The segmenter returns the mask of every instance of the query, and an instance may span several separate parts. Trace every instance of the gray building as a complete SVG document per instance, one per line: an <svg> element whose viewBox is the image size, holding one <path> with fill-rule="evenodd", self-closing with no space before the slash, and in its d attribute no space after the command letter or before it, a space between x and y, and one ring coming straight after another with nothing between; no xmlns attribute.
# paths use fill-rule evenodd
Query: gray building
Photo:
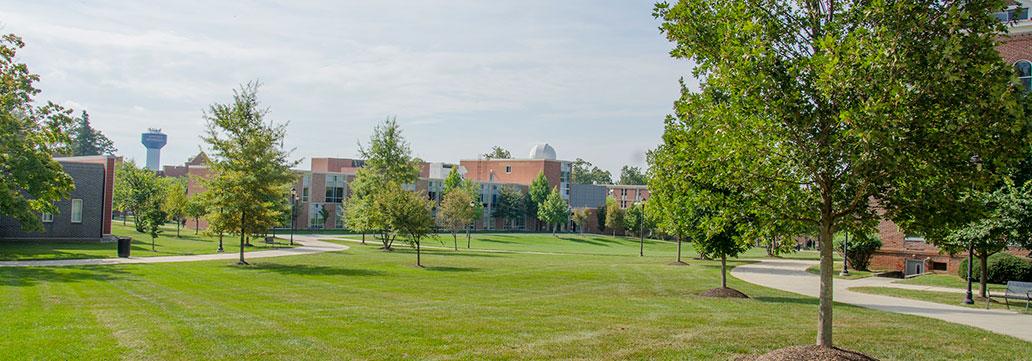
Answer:
<svg viewBox="0 0 1032 361"><path fill-rule="evenodd" d="M575 209L582 208L598 208L604 206L608 191L607 187L603 185L581 184L571 184L569 204L571 208Z"/></svg>
<svg viewBox="0 0 1032 361"><path fill-rule="evenodd" d="M0 239L35 240L72 240L99 241L105 236L105 223L110 224L110 209L108 195L108 179L114 179L107 176L105 164L59 160L62 167L72 178L75 186L68 198L57 202L58 214L40 214L44 232L24 232L19 222L13 218L0 216Z"/></svg>

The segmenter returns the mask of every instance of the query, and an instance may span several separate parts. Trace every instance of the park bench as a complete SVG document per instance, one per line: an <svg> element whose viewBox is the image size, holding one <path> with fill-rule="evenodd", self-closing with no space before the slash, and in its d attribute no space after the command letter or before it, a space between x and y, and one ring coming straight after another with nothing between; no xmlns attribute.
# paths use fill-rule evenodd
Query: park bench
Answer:
<svg viewBox="0 0 1032 361"><path fill-rule="evenodd" d="M1006 290L1003 296L1008 310L1009 308L1009 299L1024 300L1026 303L1025 311L1029 310L1029 304L1032 303L1032 282L1008 281ZM988 298L987 300L987 306L988 304Z"/></svg>

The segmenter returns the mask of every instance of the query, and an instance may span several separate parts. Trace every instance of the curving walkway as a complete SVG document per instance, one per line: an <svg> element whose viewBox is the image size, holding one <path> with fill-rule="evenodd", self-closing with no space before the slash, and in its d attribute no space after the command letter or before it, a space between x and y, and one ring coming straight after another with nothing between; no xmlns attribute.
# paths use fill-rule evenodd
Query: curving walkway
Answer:
<svg viewBox="0 0 1032 361"><path fill-rule="evenodd" d="M44 267L67 266L103 265L164 263L221 260L239 260L239 253L217 253L213 254L174 256L114 258L47 260L0 261L0 267ZM305 235L295 235L294 242L302 245L298 247L260 251L245 252L245 259L277 257L321 253L326 252L348 250L349 246L318 240L319 236Z"/></svg>
<svg viewBox="0 0 1032 361"><path fill-rule="evenodd" d="M928 290L930 287L895 284L888 280L875 277L854 280L834 279L833 295L834 301L878 310L933 318L974 327L1018 338L1027 341L1032 341L1032 315L1000 310L987 310L878 295L874 295L850 291L850 287L877 286ZM733 276L750 283L812 297L818 297L819 285L819 277L805 270L818 262L814 261L780 260L762 260L757 263L735 267L731 272Z"/></svg>

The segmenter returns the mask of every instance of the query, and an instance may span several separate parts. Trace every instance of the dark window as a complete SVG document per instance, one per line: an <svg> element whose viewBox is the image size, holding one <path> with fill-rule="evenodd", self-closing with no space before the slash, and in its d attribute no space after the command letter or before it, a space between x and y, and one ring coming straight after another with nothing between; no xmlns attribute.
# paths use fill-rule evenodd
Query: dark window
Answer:
<svg viewBox="0 0 1032 361"><path fill-rule="evenodd" d="M1014 65L1017 77L1026 90L1032 89L1032 62L1025 60L1018 60Z"/></svg>
<svg viewBox="0 0 1032 361"><path fill-rule="evenodd" d="M947 263L943 262L932 262L932 269L935 271L947 271Z"/></svg>

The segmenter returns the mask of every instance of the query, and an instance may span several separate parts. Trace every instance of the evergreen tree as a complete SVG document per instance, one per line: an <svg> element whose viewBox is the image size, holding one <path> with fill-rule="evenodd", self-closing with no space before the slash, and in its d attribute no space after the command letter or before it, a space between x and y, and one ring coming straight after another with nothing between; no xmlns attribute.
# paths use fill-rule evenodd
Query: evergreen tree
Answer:
<svg viewBox="0 0 1032 361"><path fill-rule="evenodd" d="M92 127L88 113L84 110L76 121L76 125L73 129L72 146L72 155L77 156L102 155L111 155L117 152L117 149L113 146L113 142L98 130Z"/></svg>

